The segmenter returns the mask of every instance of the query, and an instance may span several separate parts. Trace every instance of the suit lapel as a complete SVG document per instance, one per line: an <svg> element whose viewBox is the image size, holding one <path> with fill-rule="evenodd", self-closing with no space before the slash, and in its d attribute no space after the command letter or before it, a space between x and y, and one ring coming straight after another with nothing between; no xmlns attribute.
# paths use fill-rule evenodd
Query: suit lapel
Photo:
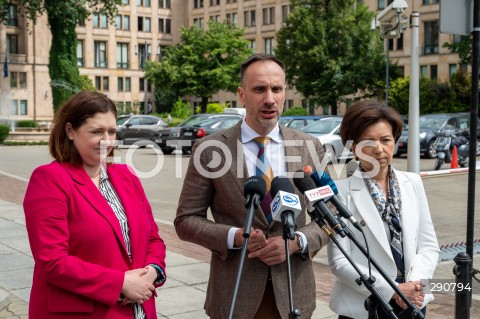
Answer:
<svg viewBox="0 0 480 319"><path fill-rule="evenodd" d="M403 251L404 257L405 269L407 274L411 266L411 260L410 256L416 256L416 249L415 244L417 240L418 217L413 214L419 209L415 207L416 201L411 199L416 198L415 191L411 182L402 174L397 171L395 171L399 183L402 200L401 222L402 228Z"/></svg>
<svg viewBox="0 0 480 319"><path fill-rule="evenodd" d="M63 166L71 176L79 193L90 205L95 211L105 218L112 228L119 242L128 256L124 240L119 221L115 214L106 200L85 171L82 166L74 167L66 163L62 163Z"/></svg>
<svg viewBox="0 0 480 319"><path fill-rule="evenodd" d="M368 227L374 237L384 250L387 255L393 260L393 257L391 251L384 224L378 213L370 194L365 186L364 179L353 176L350 183L350 193L353 201L361 217Z"/></svg>

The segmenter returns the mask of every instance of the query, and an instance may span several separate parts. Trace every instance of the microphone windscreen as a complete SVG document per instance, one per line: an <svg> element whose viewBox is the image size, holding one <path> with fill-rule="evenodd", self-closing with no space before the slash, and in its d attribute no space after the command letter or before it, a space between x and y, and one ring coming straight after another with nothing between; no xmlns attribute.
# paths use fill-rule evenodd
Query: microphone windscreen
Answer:
<svg viewBox="0 0 480 319"><path fill-rule="evenodd" d="M294 178L294 182L295 186L299 189L302 194L306 193L304 192L310 190L317 188L314 181L313 180L310 176L306 176L302 178Z"/></svg>
<svg viewBox="0 0 480 319"><path fill-rule="evenodd" d="M279 176L277 176L272 180L270 192L270 193L273 199L279 191L282 191L293 194L295 193L293 185L291 183L287 177Z"/></svg>
<svg viewBox="0 0 480 319"><path fill-rule="evenodd" d="M310 175L317 187L330 186L335 195L337 195L338 194L338 190L335 183L329 175L323 171L316 171Z"/></svg>
<svg viewBox="0 0 480 319"><path fill-rule="evenodd" d="M244 196L258 194L260 197L260 201L261 199L262 201L265 196L266 190L266 184L262 177L256 176L250 176L245 183L244 188Z"/></svg>

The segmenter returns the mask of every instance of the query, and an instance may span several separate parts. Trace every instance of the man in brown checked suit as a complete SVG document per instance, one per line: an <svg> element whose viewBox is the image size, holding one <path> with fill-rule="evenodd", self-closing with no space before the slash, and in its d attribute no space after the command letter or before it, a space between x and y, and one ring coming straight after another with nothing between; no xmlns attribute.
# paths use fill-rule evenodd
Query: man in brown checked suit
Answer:
<svg viewBox="0 0 480 319"><path fill-rule="evenodd" d="M285 97L285 76L283 63L273 56L254 54L242 63L239 96L246 109L246 116L243 121L233 128L208 136L195 143L180 197L175 222L176 232L181 239L198 244L211 250L210 274L205 305L206 314L215 319L224 319L228 317L243 241L243 228L247 213L243 191L245 182L249 176L255 175L256 158L259 147L253 139L259 136L267 136L272 138L265 151L275 176L289 176L308 165L321 170L323 155L322 146L318 140L296 130L278 126L278 117L282 114ZM282 224L276 221L268 222L260 206L255 212L247 248L248 252L236 301L233 319L269 318L288 318L290 313L285 245ZM307 215L302 201L303 210L296 220L297 228L295 239L290 241L289 250L292 268L293 306L301 311L301 318L310 318L315 308L316 295L312 259L319 250L328 242L328 238L323 232ZM207 218L207 211L210 207L214 221Z"/></svg>

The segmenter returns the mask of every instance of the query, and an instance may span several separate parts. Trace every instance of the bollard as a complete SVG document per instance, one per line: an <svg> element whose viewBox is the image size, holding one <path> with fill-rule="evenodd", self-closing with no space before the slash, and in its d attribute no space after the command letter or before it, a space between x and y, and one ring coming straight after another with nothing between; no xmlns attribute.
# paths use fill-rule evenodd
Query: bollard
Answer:
<svg viewBox="0 0 480 319"><path fill-rule="evenodd" d="M456 277L456 285L462 285L462 287L472 287L472 279L471 275L472 265L472 260L466 252L459 252L454 259L456 264L453 269L453 272ZM460 291L456 288L455 297L455 319L470 319L471 295L471 290L466 290Z"/></svg>

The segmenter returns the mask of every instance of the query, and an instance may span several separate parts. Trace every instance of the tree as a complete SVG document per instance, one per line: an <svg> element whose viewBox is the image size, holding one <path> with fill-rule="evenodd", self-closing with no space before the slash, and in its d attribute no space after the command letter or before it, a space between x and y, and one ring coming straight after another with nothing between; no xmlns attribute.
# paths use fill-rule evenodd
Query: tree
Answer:
<svg viewBox="0 0 480 319"><path fill-rule="evenodd" d="M161 61L146 63L146 77L153 82L156 90L174 91L180 96L197 96L201 98L201 112L205 114L209 98L220 90L236 92L239 82L239 71L241 62L253 51L247 48L248 41L243 39L244 29L237 26L219 22L209 21L207 31L194 26L181 29L181 41L176 45L168 47Z"/></svg>
<svg viewBox="0 0 480 319"><path fill-rule="evenodd" d="M291 84L311 102L318 106L330 105L333 114L337 114L337 102L345 95L371 89L375 86L375 82L384 76L383 46L378 35L370 30L370 22L374 14L363 4L354 4L360 1L348 0L292 0L291 4L292 12L277 35L278 44L275 53L286 65L287 81Z"/></svg>
<svg viewBox="0 0 480 319"><path fill-rule="evenodd" d="M26 17L36 23L38 17L46 13L52 37L52 43L50 49L49 72L52 83L52 93L54 108L55 112L71 95L75 94L75 89L81 90L86 82L81 79L77 66L76 56L77 34L75 29L77 25L93 13L105 14L112 22L117 12L117 6L121 4L122 0L21 0L17 0L16 3L23 7ZM7 9L12 0L0 0L0 23L6 20Z"/></svg>
<svg viewBox="0 0 480 319"><path fill-rule="evenodd" d="M461 64L466 65L472 65L472 37L471 35L469 36L462 36L460 41L451 43L445 42L442 46L449 49L451 53L456 53L458 54L461 61Z"/></svg>

